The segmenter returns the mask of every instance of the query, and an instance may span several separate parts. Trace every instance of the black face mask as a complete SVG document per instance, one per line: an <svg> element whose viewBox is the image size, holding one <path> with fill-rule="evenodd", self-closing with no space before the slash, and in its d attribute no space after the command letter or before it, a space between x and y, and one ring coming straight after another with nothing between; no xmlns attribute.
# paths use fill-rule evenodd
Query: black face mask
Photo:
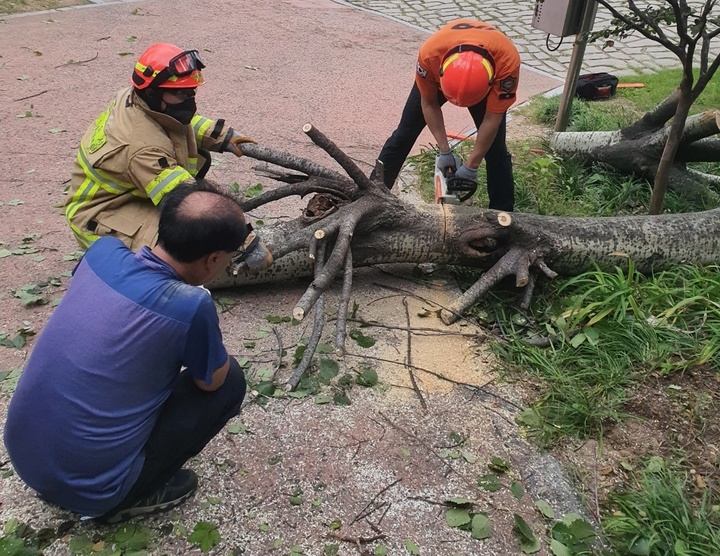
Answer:
<svg viewBox="0 0 720 556"><path fill-rule="evenodd" d="M162 112L185 125L190 124L192 119L196 112L196 103L194 98L189 98L178 104L166 104L166 108Z"/></svg>

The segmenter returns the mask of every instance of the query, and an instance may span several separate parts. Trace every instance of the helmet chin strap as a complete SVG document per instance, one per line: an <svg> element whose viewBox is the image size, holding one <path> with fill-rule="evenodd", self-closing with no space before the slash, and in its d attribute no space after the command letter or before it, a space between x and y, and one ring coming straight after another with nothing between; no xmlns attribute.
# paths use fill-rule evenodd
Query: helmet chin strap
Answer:
<svg viewBox="0 0 720 556"><path fill-rule="evenodd" d="M140 90L136 90L137 94L146 102L151 110L158 112L163 112L162 107L162 92L152 87L148 87L148 88Z"/></svg>

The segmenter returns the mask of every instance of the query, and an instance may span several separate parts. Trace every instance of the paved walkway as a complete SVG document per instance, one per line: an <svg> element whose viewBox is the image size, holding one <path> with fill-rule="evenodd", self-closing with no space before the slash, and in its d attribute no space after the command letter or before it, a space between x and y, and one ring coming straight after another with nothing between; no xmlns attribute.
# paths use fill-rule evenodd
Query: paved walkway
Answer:
<svg viewBox="0 0 720 556"><path fill-rule="evenodd" d="M546 42L547 34L531 26L535 4L530 0L345 0L348 4L369 10L428 31L434 31L449 20L461 17L474 17L494 24L510 37L517 47L526 66L564 79L572 51L574 36L566 37L557 49L549 52ZM636 34L621 41L615 41L614 46L603 49L601 44L589 44L586 49L582 72L606 71L618 75L655 71L665 67L679 67L678 60L673 54L656 43ZM611 17L608 11L599 6L594 28L600 30L609 24ZM550 47L554 49L560 41L559 37L551 36L548 40Z"/></svg>

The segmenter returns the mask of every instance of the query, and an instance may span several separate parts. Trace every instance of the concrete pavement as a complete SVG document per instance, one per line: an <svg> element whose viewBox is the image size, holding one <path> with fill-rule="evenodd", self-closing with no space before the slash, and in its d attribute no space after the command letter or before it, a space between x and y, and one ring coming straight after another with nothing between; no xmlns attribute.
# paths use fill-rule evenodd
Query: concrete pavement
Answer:
<svg viewBox="0 0 720 556"><path fill-rule="evenodd" d="M434 31L448 21L460 17L474 17L494 24L514 41L526 67L564 79L572 51L574 36L567 37L558 45L561 39L531 27L535 3L530 0L348 0L344 3L368 10L427 31ZM602 43L588 44L581 72L599 72L604 71L618 75L652 72L663 68L679 66L678 59L669 51L658 44L636 33L620 41L616 40L613 46L604 48ZM599 6L593 29L598 30L608 26L612 18L608 11ZM615 0L619 8L626 2Z"/></svg>

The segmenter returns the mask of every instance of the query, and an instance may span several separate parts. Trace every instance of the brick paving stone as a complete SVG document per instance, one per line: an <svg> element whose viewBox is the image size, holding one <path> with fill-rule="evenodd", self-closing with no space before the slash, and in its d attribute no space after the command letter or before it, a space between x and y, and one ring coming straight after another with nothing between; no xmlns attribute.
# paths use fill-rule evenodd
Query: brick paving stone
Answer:
<svg viewBox="0 0 720 556"><path fill-rule="evenodd" d="M517 43L524 65L563 79L566 74L574 37L566 37L561 47L551 53L546 49L546 33L531 27L534 10L534 5L527 0L347 0L342 3L368 9L432 32L448 21L458 17L475 17L495 24ZM587 44L583 68L592 67L593 71L602 66L605 71L633 73L627 70L631 64L636 67L656 71L663 68L680 66L678 60L663 47L637 33L620 41L615 39L615 47L603 50L598 44ZM612 16L600 6L593 29L598 30L610 24ZM550 36L550 45L557 45L561 38ZM615 5L621 8L626 4L621 0L616 0Z"/></svg>

